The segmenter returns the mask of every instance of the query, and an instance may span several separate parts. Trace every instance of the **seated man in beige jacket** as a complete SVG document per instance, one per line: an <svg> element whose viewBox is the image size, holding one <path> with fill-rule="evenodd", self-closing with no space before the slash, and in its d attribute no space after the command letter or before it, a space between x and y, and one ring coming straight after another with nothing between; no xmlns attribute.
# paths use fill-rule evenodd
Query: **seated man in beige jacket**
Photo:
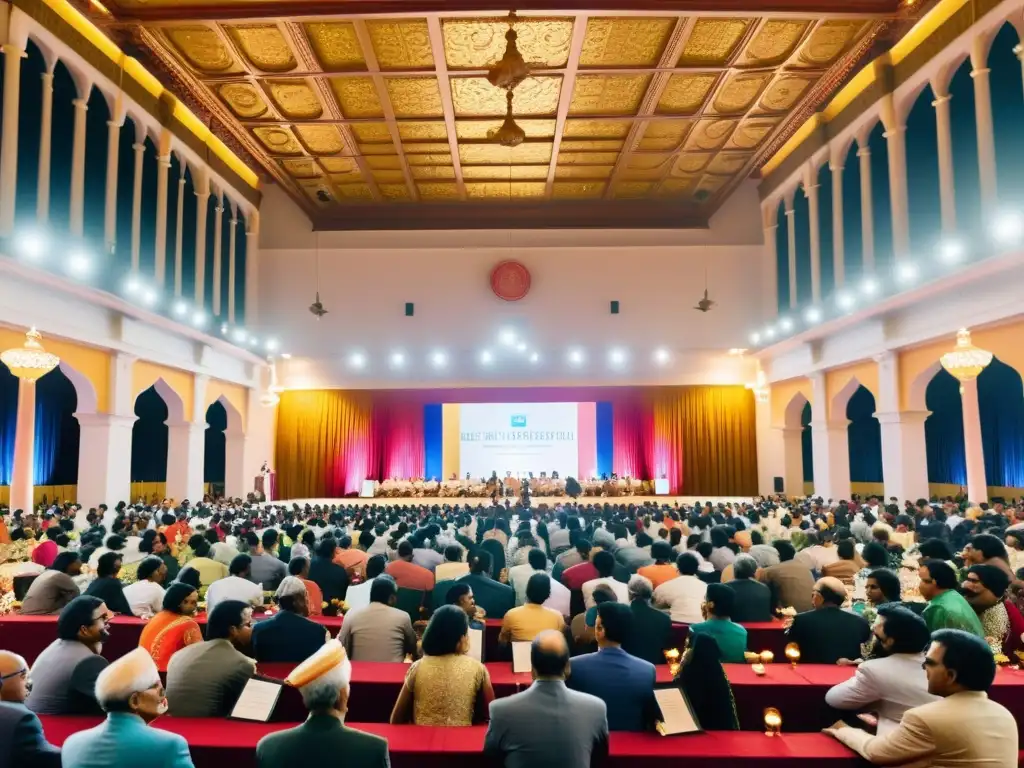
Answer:
<svg viewBox="0 0 1024 768"><path fill-rule="evenodd" d="M960 630L940 630L934 632L925 660L929 692L942 698L938 701L909 709L904 714L900 725L883 736L875 736L840 722L824 730L876 765L927 766L934 768L951 768L963 766L988 766L992 768L1015 768L1018 760L1018 732L1014 717L1006 708L988 698L987 691L995 677L996 665L991 651L983 639Z"/></svg>

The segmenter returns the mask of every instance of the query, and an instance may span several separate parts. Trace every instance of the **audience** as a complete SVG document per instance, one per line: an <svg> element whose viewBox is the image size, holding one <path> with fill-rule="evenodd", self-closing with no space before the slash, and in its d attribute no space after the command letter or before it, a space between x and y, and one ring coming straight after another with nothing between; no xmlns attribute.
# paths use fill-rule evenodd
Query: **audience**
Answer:
<svg viewBox="0 0 1024 768"><path fill-rule="evenodd" d="M665 541L659 541L652 544L650 550L654 563L637 569L637 574L646 578L651 582L653 588L657 588L661 584L674 578L679 574L673 562L673 553L671 545Z"/></svg>
<svg viewBox="0 0 1024 768"><path fill-rule="evenodd" d="M134 615L125 597L122 583L118 577L122 564L123 556L118 552L107 552L99 558L96 572L97 578L90 583L85 594L100 598L113 613L124 615Z"/></svg>
<svg viewBox="0 0 1024 768"><path fill-rule="evenodd" d="M734 699L728 679L722 666L720 652L717 644L712 637L706 634L694 635L683 659L675 682L688 702L696 720L700 727L707 731L726 731L739 730L739 723Z"/></svg>
<svg viewBox="0 0 1024 768"><path fill-rule="evenodd" d="M338 637L348 656L354 661L403 662L407 655L415 655L417 639L408 613L395 608L398 587L394 578L387 574L382 574L373 581L369 605L359 609L352 610L346 615Z"/></svg>
<svg viewBox="0 0 1024 768"><path fill-rule="evenodd" d="M22 602L20 613L24 615L36 615L59 614L65 606L80 595L80 589L73 579L81 573L82 563L77 552L66 551L58 554L47 569L33 580Z"/></svg>
<svg viewBox="0 0 1024 768"><path fill-rule="evenodd" d="M197 611L198 601L198 591L192 585L178 581L169 585L165 593L161 611L148 622L141 632L139 645L151 654L160 672L166 672L170 660L174 653L188 645L202 642L202 634L199 625L193 618Z"/></svg>
<svg viewBox="0 0 1024 768"><path fill-rule="evenodd" d="M308 615L313 617L322 615L324 606L323 595L318 585L308 578L310 567L310 560L302 555L292 557L287 566L289 576L299 579L305 587L307 594Z"/></svg>
<svg viewBox="0 0 1024 768"><path fill-rule="evenodd" d="M251 560L249 578L254 584L261 585L261 589L270 592L276 591L282 581L288 575L286 564L278 558L275 551L278 545L279 537L278 532L273 529L268 529L263 532L262 537L257 537L253 533L249 539Z"/></svg>
<svg viewBox="0 0 1024 768"><path fill-rule="evenodd" d="M708 585L696 576L700 563L694 553L686 552L678 556L676 563L678 574L675 578L665 581L653 591L653 603L656 607L667 608L673 622L690 624L699 622L702 618L701 607L704 601Z"/></svg>
<svg viewBox="0 0 1024 768"><path fill-rule="evenodd" d="M551 578L545 573L535 573L529 578L526 589L526 602L523 606L512 609L505 614L498 642L505 643L531 641L545 630L564 631L566 625L563 615L554 609L544 607L544 603L549 599L551 591Z"/></svg>
<svg viewBox="0 0 1024 768"><path fill-rule="evenodd" d="M123 588L123 593L132 614L139 618L150 619L161 610L165 592L163 584L168 572L167 567L163 560L156 556L148 556L139 563L136 574L137 580Z"/></svg>
<svg viewBox="0 0 1024 768"><path fill-rule="evenodd" d="M324 602L330 603L335 600L342 601L346 599L346 593L349 587L349 579L345 568L334 563L334 554L337 548L335 539L328 536L321 540L311 561L309 579L315 582L321 590Z"/></svg>
<svg viewBox="0 0 1024 768"><path fill-rule="evenodd" d="M994 653L1003 653L1013 659L1017 650L1024 650L1024 640L1021 636L1024 631L1024 619L1016 606L1004 599L1010 584L1010 580L1004 570L994 565L980 564L969 568L962 586L964 597L975 611L982 624L984 637L990 642Z"/></svg>
<svg viewBox="0 0 1024 768"><path fill-rule="evenodd" d="M735 603L735 594L730 584L709 584L701 610L705 621L690 625L690 635L705 634L713 638L718 644L722 663L743 663L747 645L747 630L739 624L733 622L731 618Z"/></svg>
<svg viewBox="0 0 1024 768"><path fill-rule="evenodd" d="M312 655L330 638L329 633L322 625L309 619L306 587L300 579L290 576L282 580L275 593L275 598L280 610L267 619L259 621L252 629L252 647L255 658L260 662L300 662Z"/></svg>
<svg viewBox="0 0 1024 768"><path fill-rule="evenodd" d="M583 583L581 589L585 607L590 608L594 607L593 592L596 587L600 585L606 586L614 592L618 601L624 603L628 602L628 592L626 584L613 578L616 566L615 556L607 551L596 552L592 560L593 565L597 571L598 576Z"/></svg>
<svg viewBox="0 0 1024 768"><path fill-rule="evenodd" d="M189 539L188 545L193 555L187 560L186 565L198 572L201 587L208 587L216 581L229 575L227 566L211 558L211 544L202 534L196 534Z"/></svg>
<svg viewBox="0 0 1024 768"><path fill-rule="evenodd" d="M404 541L399 544L397 552L397 559L389 563L385 570L386 574L392 576L398 587L426 592L432 591L435 581L434 574L428 569L413 563L414 549L412 543Z"/></svg>
<svg viewBox="0 0 1024 768"><path fill-rule="evenodd" d="M463 561L463 551L462 547L456 544L451 544L446 547L444 553L445 561L434 568L434 575L436 583L447 580L453 580L468 573L469 569L468 563Z"/></svg>
<svg viewBox="0 0 1024 768"><path fill-rule="evenodd" d="M772 598L770 588L756 579L758 564L754 557L748 554L739 554L732 564L734 578L727 583L735 595L732 612L732 620L738 623L768 622L773 619L772 608Z"/></svg>
<svg viewBox="0 0 1024 768"><path fill-rule="evenodd" d="M366 567L366 581L348 587L345 601L348 605L350 611L367 606L370 602L370 592L374 580L384 572L387 565L387 558L383 555L373 555L368 559Z"/></svg>
<svg viewBox="0 0 1024 768"><path fill-rule="evenodd" d="M42 725L37 715L23 705L28 695L28 665L22 656L0 650L0 765L4 768L61 768L61 754L59 749L49 744L44 735Z"/></svg>
<svg viewBox="0 0 1024 768"><path fill-rule="evenodd" d="M670 648L672 643L672 632L671 619L667 614L652 607L653 588L650 579L638 573L630 579L627 586L630 600L629 604L632 615L632 627L621 647L631 655L655 665L662 664L664 660L664 650Z"/></svg>
<svg viewBox="0 0 1024 768"><path fill-rule="evenodd" d="M812 610L811 596L814 586L814 577L805 561L795 560L796 550L789 541L778 540L772 543L779 555L779 564L765 568L759 571L758 579L767 584L772 591L774 607L792 608L799 612Z"/></svg>
<svg viewBox="0 0 1024 768"><path fill-rule="evenodd" d="M503 619L507 612L515 607L515 593L513 588L491 578L492 558L488 552L480 551L473 558L470 564L470 573L459 578L459 582L467 583L472 589L477 605L483 609L489 618Z"/></svg>
<svg viewBox="0 0 1024 768"><path fill-rule="evenodd" d="M262 585L253 581L252 574L252 557L247 554L239 554L232 559L228 569L229 573L227 577L218 580L209 586L206 593L206 605L208 613L212 613L218 604L224 601L240 601L255 607L261 607L263 603L263 595L264 589Z"/></svg>
<svg viewBox="0 0 1024 768"><path fill-rule="evenodd" d="M922 561L919 567L920 593L928 602L922 614L931 633L941 629L960 629L980 637L984 637L984 629L974 610L964 597L957 590L957 578L955 570L945 561L931 559Z"/></svg>
<svg viewBox="0 0 1024 768"><path fill-rule="evenodd" d="M826 565L821 569L822 575L839 579L847 587L851 589L854 585L854 578L860 570L855 547L855 542L851 539L843 539L836 544L835 549L838 559Z"/></svg>
<svg viewBox="0 0 1024 768"><path fill-rule="evenodd" d="M870 639L871 628L866 620L855 613L841 610L847 596L845 588L841 581L833 577L823 577L812 586L812 610L795 615L787 634L789 640L797 644L800 651L800 660L805 663L835 664L841 659L853 659L860 657L861 645Z"/></svg>

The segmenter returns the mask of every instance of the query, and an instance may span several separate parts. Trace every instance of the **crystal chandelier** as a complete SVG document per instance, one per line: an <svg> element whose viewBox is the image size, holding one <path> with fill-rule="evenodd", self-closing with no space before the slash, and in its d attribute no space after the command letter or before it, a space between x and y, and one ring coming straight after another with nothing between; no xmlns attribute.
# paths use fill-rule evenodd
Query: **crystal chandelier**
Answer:
<svg viewBox="0 0 1024 768"><path fill-rule="evenodd" d="M961 382L960 392L963 393L963 383L976 379L981 372L992 362L993 353L977 348L972 344L969 329L963 328L957 332L957 341L954 350L943 355L940 359L942 367Z"/></svg>
<svg viewBox="0 0 1024 768"><path fill-rule="evenodd" d="M770 390L764 370L758 369L755 382L745 384L746 388L752 390L756 401L763 403L768 402L770 394Z"/></svg>
<svg viewBox="0 0 1024 768"><path fill-rule="evenodd" d="M22 347L9 349L0 354L0 359L18 379L34 382L51 371L59 365L60 359L56 355L46 352L41 343L42 336L33 326L26 334L26 341Z"/></svg>

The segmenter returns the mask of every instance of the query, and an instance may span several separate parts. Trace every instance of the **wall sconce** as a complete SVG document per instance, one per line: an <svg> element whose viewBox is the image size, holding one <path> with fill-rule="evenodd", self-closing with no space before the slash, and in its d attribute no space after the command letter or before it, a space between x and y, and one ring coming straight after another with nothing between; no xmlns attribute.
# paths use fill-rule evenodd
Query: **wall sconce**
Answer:
<svg viewBox="0 0 1024 768"><path fill-rule="evenodd" d="M785 646L785 653L787 660L789 660L793 668L796 668L797 664L800 659L801 654L800 653L799 646L795 643L790 643Z"/></svg>
<svg viewBox="0 0 1024 768"><path fill-rule="evenodd" d="M782 719L780 711L773 707L769 707L764 710L764 722L766 729L765 736L772 737L781 733Z"/></svg>

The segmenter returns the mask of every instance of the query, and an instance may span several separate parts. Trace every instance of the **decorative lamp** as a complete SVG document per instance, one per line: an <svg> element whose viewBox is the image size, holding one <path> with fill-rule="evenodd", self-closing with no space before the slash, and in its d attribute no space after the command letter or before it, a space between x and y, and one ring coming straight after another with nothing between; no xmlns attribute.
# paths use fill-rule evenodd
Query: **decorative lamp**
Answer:
<svg viewBox="0 0 1024 768"><path fill-rule="evenodd" d="M768 664L774 662L774 655L772 651L761 651L760 658L762 664Z"/></svg>
<svg viewBox="0 0 1024 768"><path fill-rule="evenodd" d="M509 90L506 95L507 103L507 109L505 118L501 126L488 136L502 146L506 147L513 148L522 144L526 137L525 131L515 121L513 115L513 91Z"/></svg>
<svg viewBox="0 0 1024 768"><path fill-rule="evenodd" d="M26 334L26 341L22 347L9 349L0 354L0 359L9 369L12 374L19 379L34 382L51 371L59 365L60 359L56 355L46 352L41 344L42 336L33 326Z"/></svg>
<svg viewBox="0 0 1024 768"><path fill-rule="evenodd" d="M669 668L670 673L674 679L677 674L681 665L680 661L681 655L678 649L673 648L673 649L664 651L664 655Z"/></svg>
<svg viewBox="0 0 1024 768"><path fill-rule="evenodd" d="M487 75L487 79L493 86L507 90L513 90L530 75L530 69L517 47L517 34L514 27L517 20L515 11L510 11L507 21L509 28L505 35L506 42L506 48L501 59L489 68Z"/></svg>
<svg viewBox="0 0 1024 768"><path fill-rule="evenodd" d="M960 392L963 393L963 383L975 379L992 362L993 353L977 348L972 344L969 329L963 328L957 332L957 340L954 350L943 355L940 359L941 366L961 382Z"/></svg>
<svg viewBox="0 0 1024 768"><path fill-rule="evenodd" d="M752 670L756 676L765 676L766 672L765 666L761 663L758 662L751 665Z"/></svg>
<svg viewBox="0 0 1024 768"><path fill-rule="evenodd" d="M763 403L768 402L770 394L770 389L764 371L759 369L754 382L745 384L746 388L752 390L756 401Z"/></svg>
<svg viewBox="0 0 1024 768"><path fill-rule="evenodd" d="M775 707L769 707L764 710L764 721L766 729L765 735L771 737L781 733L782 718L780 713Z"/></svg>
<svg viewBox="0 0 1024 768"><path fill-rule="evenodd" d="M796 667L801 655L798 644L794 643L790 643L785 646L785 655L794 669Z"/></svg>

